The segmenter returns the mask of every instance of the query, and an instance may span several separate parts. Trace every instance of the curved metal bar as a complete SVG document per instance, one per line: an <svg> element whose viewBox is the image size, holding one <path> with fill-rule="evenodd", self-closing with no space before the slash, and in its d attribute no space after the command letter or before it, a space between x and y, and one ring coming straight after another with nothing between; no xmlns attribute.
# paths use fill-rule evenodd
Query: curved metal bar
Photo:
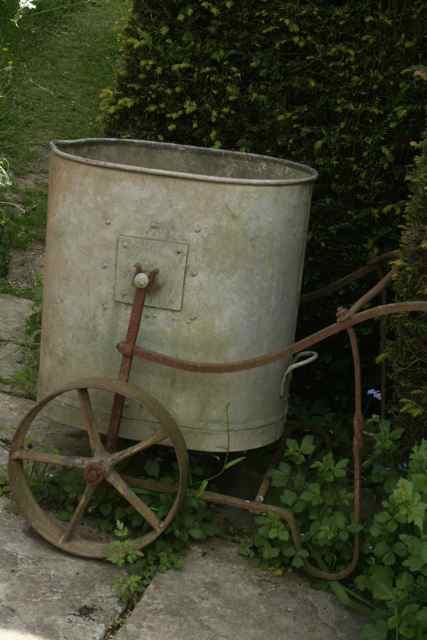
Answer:
<svg viewBox="0 0 427 640"><path fill-rule="evenodd" d="M285 393L285 388L286 382L289 378L290 374L295 370L299 368L303 367L313 362L319 358L318 353L314 351L304 351L297 354L296 355L292 364L288 366L284 373L282 377L280 388L280 397L284 397Z"/></svg>
<svg viewBox="0 0 427 640"><path fill-rule="evenodd" d="M395 271L391 270L378 281L375 286L370 289L360 298L355 302L349 310L347 310L341 314L338 319L341 321L343 321L352 316L365 306L374 298L381 293L384 292L389 283L391 282Z"/></svg>
<svg viewBox="0 0 427 640"><path fill-rule="evenodd" d="M238 372L255 368L285 359L291 355L309 349L315 345L332 336L340 333L366 321L396 314L414 312L427 312L427 301L409 301L377 306L355 314L343 321L339 321L292 344L282 350L244 360L225 363L219 363L197 362L175 358L161 353L150 351L138 346L134 350L134 354L144 360L181 370L192 372L217 374ZM127 347L125 343L118 343L117 348L120 353L124 353Z"/></svg>
<svg viewBox="0 0 427 640"><path fill-rule="evenodd" d="M353 359L354 379L354 395L355 401L353 423L353 444L352 448L353 458L354 487L353 504L353 524L359 525L361 517L362 487L361 466L361 454L363 446L363 440L364 420L362 406L362 382L360 353L356 334L353 328L347 330L350 341ZM306 561L304 568L307 573L314 577L327 580L341 580L349 576L355 569L358 563L360 554L360 536L357 530L354 535L352 558L349 564L338 572L332 572L320 569Z"/></svg>
<svg viewBox="0 0 427 640"><path fill-rule="evenodd" d="M309 303L328 296L332 294L375 271L384 263L395 259L399 257L399 250L393 250L376 257L371 260L365 265L345 276L326 286L314 291L301 295L301 304Z"/></svg>

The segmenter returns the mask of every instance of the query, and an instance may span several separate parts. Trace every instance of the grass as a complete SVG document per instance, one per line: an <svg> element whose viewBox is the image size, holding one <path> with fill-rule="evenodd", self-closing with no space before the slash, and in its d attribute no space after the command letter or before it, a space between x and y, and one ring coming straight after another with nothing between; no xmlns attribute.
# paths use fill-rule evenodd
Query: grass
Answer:
<svg viewBox="0 0 427 640"><path fill-rule="evenodd" d="M72 138L102 135L102 129L97 117L99 93L102 88L110 86L118 58L118 45L117 32L127 16L128 0L40 0L37 11L27 12L17 29L8 29L8 44L14 64L12 80L2 102L0 113L0 129L1 153L7 157L13 173L19 176L45 169L44 158L49 140L56 138Z"/></svg>
<svg viewBox="0 0 427 640"><path fill-rule="evenodd" d="M98 117L99 92L104 88L112 85L114 72L119 56L118 36L127 18L130 0L38 0L37 10L25 12L17 28L0 12L0 73L9 60L13 61L8 83L0 85L0 157L6 157L13 180L13 186L1 190L0 205L0 277L7 274L7 261L12 249L26 249L34 240L44 240L47 208L47 172L48 142L55 138L59 139L102 136L102 126ZM0 292L23 295L23 291L12 290L5 280L0 280ZM32 297L32 291L26 291L25 296ZM4 205L6 201L13 202L14 206Z"/></svg>

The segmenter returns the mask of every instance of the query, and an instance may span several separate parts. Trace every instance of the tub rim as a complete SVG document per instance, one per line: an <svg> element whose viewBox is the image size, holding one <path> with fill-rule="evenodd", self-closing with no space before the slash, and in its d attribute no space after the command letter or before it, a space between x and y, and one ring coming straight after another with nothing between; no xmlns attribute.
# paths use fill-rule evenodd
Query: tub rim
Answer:
<svg viewBox="0 0 427 640"><path fill-rule="evenodd" d="M49 142L49 146L52 153L67 160L81 164L93 166L105 169L169 177L179 179L225 184L259 186L281 186L305 184L314 182L318 177L318 172L308 165L266 155L240 152L222 149L212 149L212 148L136 139L104 138L81 138L73 140L56 139ZM133 145L190 151L198 153L246 158L250 158L254 160L278 163L290 168L294 168L307 175L296 178L268 179L234 178L222 176L215 176L177 171L165 170L99 160L88 158L65 151L61 148L70 148L83 144L126 145Z"/></svg>

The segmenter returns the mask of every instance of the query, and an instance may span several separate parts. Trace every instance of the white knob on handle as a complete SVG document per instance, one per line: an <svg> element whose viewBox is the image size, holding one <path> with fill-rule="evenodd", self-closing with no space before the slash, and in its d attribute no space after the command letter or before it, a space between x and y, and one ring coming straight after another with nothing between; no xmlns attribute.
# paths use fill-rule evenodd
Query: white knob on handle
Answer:
<svg viewBox="0 0 427 640"><path fill-rule="evenodd" d="M149 276L145 273L144 272L140 272L135 276L134 281L134 286L137 288L146 288L148 285L150 281Z"/></svg>

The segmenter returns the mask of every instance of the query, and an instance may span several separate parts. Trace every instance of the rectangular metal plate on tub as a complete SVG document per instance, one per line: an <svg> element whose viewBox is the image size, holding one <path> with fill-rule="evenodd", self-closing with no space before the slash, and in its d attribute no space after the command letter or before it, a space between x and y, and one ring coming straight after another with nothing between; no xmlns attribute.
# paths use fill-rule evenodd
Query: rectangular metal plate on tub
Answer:
<svg viewBox="0 0 427 640"><path fill-rule="evenodd" d="M146 306L156 308L177 311L182 309L185 274L189 247L186 243L131 236L120 235L118 241L116 267L115 292L115 300L127 304L133 304L134 293L133 278L135 271L135 264L140 263L144 271L159 270L153 290L147 292Z"/></svg>

